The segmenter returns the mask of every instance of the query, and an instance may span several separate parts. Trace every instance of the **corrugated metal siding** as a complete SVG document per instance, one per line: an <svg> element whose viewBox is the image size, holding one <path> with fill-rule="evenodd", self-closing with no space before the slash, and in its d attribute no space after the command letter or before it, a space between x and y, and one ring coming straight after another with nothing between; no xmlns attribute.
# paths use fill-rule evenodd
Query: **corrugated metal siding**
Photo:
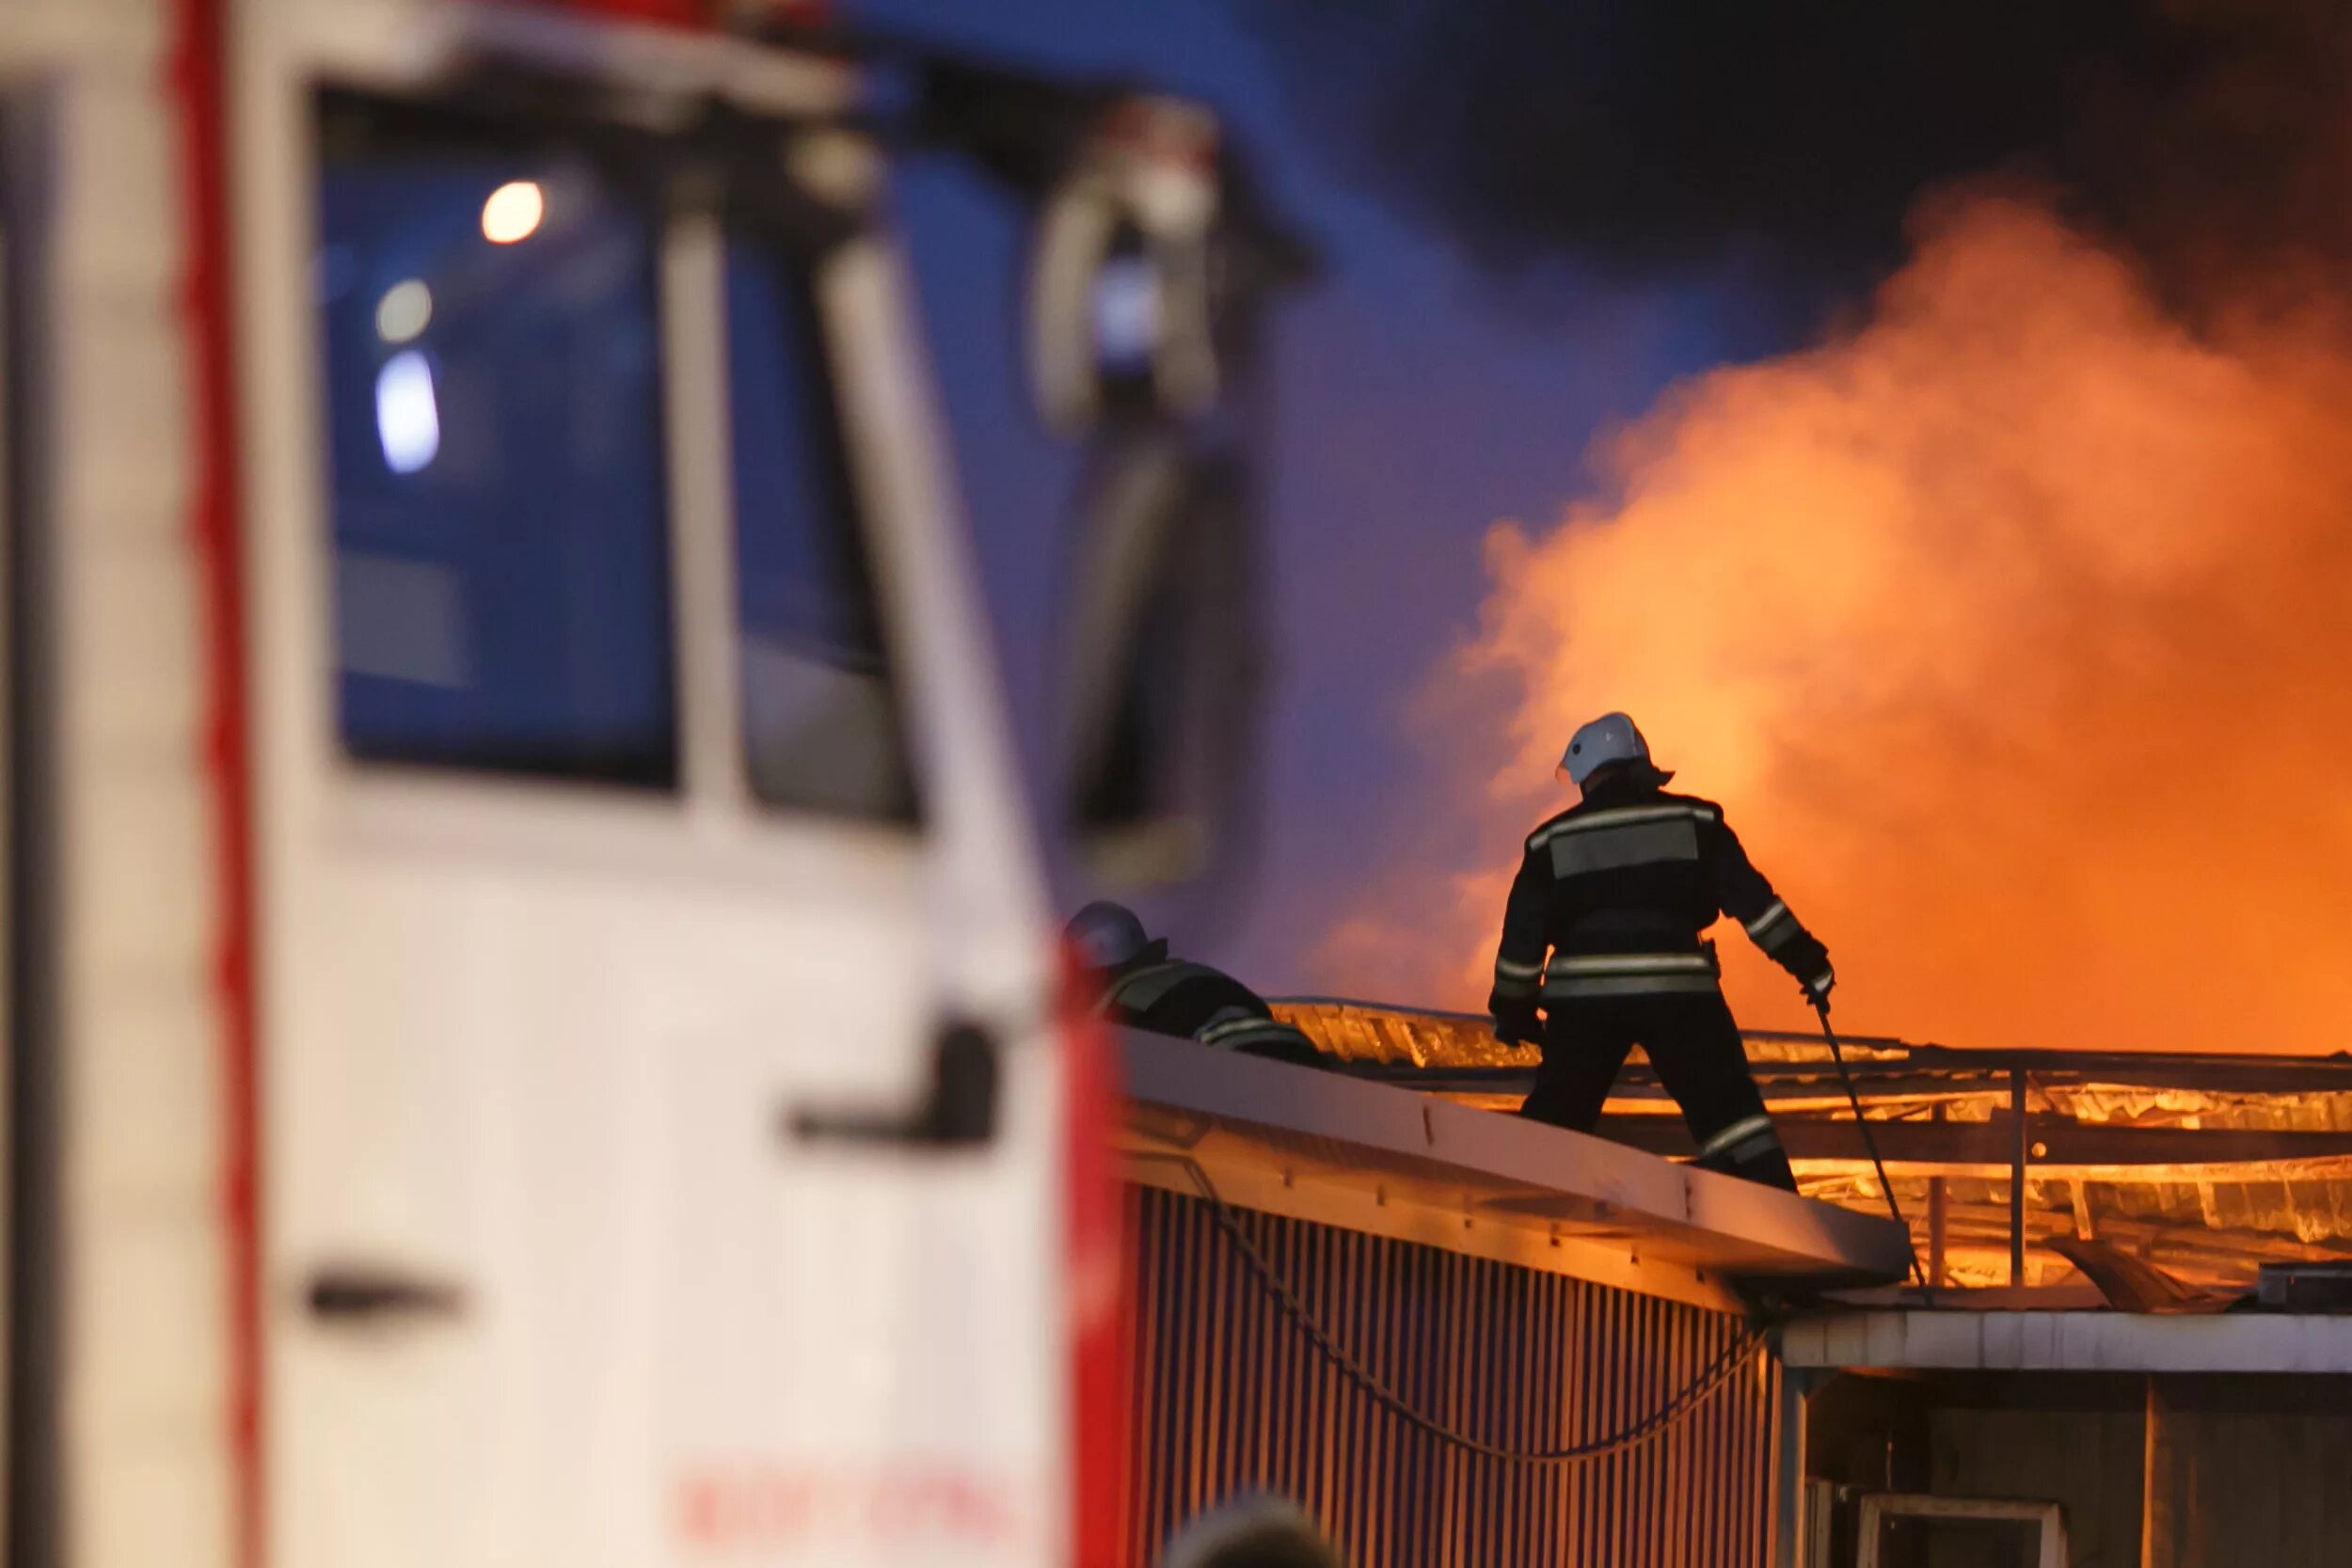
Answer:
<svg viewBox="0 0 2352 1568"><path fill-rule="evenodd" d="M1200 1200L1148 1188L1128 1191L1137 1294L1126 1537L1128 1563L1143 1568L1183 1521L1233 1493L1271 1489L1304 1505L1340 1543L1350 1568L1470 1568L1537 1563L1639 1568L1752 1568L1767 1560L1779 1367L1766 1356L1653 1442L1622 1454L1565 1466L1489 1462L1419 1433L1366 1399L1288 1322ZM1519 1449L1551 1448L1619 1429L1688 1383L1743 1331L1737 1318L1580 1281L1333 1227L1245 1212L1239 1218L1283 1279L1343 1345L1408 1402L1456 1430Z"/></svg>

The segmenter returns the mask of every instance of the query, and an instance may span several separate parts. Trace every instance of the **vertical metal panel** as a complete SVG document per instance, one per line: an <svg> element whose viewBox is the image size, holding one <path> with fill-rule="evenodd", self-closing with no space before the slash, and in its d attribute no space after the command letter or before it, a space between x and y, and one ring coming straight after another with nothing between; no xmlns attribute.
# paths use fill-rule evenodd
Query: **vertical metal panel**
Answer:
<svg viewBox="0 0 2352 1568"><path fill-rule="evenodd" d="M1486 1568L1493 1564L1653 1564L1662 1568L1749 1568L1767 1560L1780 1376L1769 1359L1744 1369L1661 1437L1624 1453L1577 1465L1538 1466L1481 1459L1409 1427L1347 1383L1269 1299L1200 1199L1137 1187L1127 1196L1138 1297L1126 1542L1133 1568L1145 1568L1184 1520L1234 1494L1271 1490L1299 1502L1334 1535L1352 1568ZM1744 1331L1736 1317L1498 1262L1248 1212L1239 1219L1289 1287L1356 1357L1411 1404L1456 1429L1522 1449L1549 1448L1613 1431L1672 1396Z"/></svg>
<svg viewBox="0 0 2352 1568"><path fill-rule="evenodd" d="M2205 1564L2263 1564L2266 1568L2342 1568L2352 1532L2352 1378L2334 1376L2162 1375L2150 1378L2144 1390L2143 1483L2140 1554L2132 1561L2153 1568L2193 1568ZM2128 1544L2121 1521L2103 1522L2108 1538ZM2106 1464L2128 1465L2128 1450L2118 1445ZM2079 1513L2075 1499L2051 1486L2038 1495L2056 1496Z"/></svg>

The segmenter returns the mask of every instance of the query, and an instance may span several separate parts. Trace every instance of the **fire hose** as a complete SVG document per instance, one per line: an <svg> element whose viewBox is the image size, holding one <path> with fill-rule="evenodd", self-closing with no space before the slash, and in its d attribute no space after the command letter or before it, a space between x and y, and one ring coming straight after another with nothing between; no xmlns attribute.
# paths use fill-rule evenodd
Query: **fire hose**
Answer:
<svg viewBox="0 0 2352 1568"><path fill-rule="evenodd" d="M1189 1155L1152 1152L1129 1157L1174 1164L1184 1171L1205 1202L1214 1221L1286 1318L1345 1379L1371 1401L1409 1426L1447 1445L1498 1462L1531 1465L1574 1464L1617 1453L1655 1439L1713 1395L1766 1343L1772 1324L1753 1322L1722 1349L1705 1368L1651 1411L1609 1434L1541 1450L1513 1449L1454 1430L1416 1408L1370 1372L1321 1324L1269 1262L1205 1171Z"/></svg>
<svg viewBox="0 0 2352 1568"><path fill-rule="evenodd" d="M1843 1056L1842 1043L1831 1023L1827 998L1816 996L1812 1002L1834 1061L1854 1114L1857 1127L1875 1171L1891 1218L1902 1228L1910 1259L1912 1275L1924 1304L1931 1304L1930 1290L1908 1223L1899 1207L1852 1077Z"/></svg>

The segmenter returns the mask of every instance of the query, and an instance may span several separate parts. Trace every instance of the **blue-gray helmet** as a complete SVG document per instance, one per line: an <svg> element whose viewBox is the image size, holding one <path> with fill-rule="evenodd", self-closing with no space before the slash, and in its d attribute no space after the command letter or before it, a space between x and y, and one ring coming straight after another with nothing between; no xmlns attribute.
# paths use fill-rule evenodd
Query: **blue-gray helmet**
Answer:
<svg viewBox="0 0 2352 1568"><path fill-rule="evenodd" d="M1138 916L1119 903L1104 900L1088 904L1070 919L1064 934L1083 962L1091 969L1111 969L1131 961L1144 951L1151 941Z"/></svg>
<svg viewBox="0 0 2352 1568"><path fill-rule="evenodd" d="M1561 761L1559 772L1581 788L1595 772L1611 764L1630 761L1648 762L1651 756L1645 740L1632 720L1622 712L1611 712L1585 724L1576 731Z"/></svg>
<svg viewBox="0 0 2352 1568"><path fill-rule="evenodd" d="M1340 1557L1311 1520L1295 1505L1273 1496L1254 1495L1233 1498L1188 1525L1168 1546L1160 1560L1164 1568L1339 1568Z"/></svg>

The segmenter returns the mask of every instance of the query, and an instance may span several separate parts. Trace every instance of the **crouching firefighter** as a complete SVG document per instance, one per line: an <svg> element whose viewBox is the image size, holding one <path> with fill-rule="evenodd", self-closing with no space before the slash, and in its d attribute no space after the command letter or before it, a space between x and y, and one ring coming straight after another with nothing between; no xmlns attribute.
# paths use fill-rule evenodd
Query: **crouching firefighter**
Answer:
<svg viewBox="0 0 2352 1568"><path fill-rule="evenodd" d="M1268 1005L1242 983L1207 965L1169 958L1167 940L1151 940L1137 916L1120 904L1095 901L1072 918L1065 932L1083 970L1094 1010L1110 1021L1153 1033L1187 1037L1208 1046L1309 1066L1321 1066L1321 1054L1300 1031L1275 1019Z"/></svg>
<svg viewBox="0 0 2352 1568"><path fill-rule="evenodd" d="M1632 1046L1642 1044L1700 1147L1700 1164L1794 1192L1792 1172L1748 1067L1740 1032L1721 992L1719 962L1702 934L1724 913L1739 921L1760 948L1799 980L1809 999L1824 1006L1836 980L1826 949L1797 919L1750 862L1717 804L1663 790L1672 775L1653 765L1645 740L1629 716L1612 712L1575 732L1557 774L1581 792L1580 801L1530 833L1506 909L1489 1006L1501 1039L1541 1044L1542 1062L1521 1115L1586 1132L1597 1125L1614 1078Z"/></svg>

